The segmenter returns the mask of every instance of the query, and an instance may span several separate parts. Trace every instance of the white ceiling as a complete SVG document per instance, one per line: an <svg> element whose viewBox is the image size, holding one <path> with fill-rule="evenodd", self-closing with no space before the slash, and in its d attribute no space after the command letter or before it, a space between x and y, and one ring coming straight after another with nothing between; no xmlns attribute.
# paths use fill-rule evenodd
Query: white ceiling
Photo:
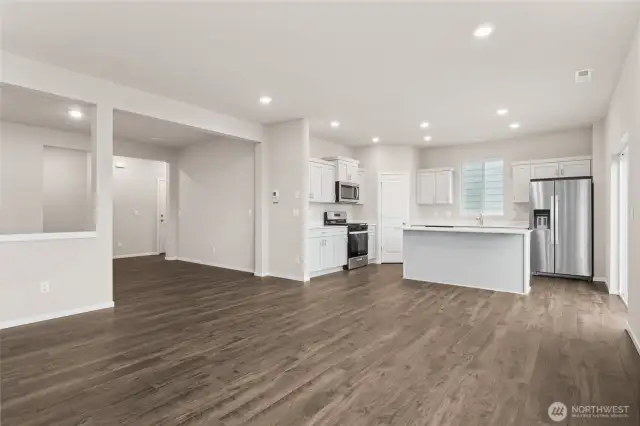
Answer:
<svg viewBox="0 0 640 426"><path fill-rule="evenodd" d="M340 3L119 3L54 3L13 3L4 7L3 44L8 51L246 119L266 123L301 117L310 118L313 133L352 145L370 145L372 136L380 136L382 143L428 145L463 143L586 125L603 116L640 16L640 2L580 2ZM472 37L473 28L487 21L497 28L491 37L480 42ZM593 82L580 85L573 84L575 70L593 68ZM274 98L271 106L258 105L258 97L267 94ZM501 106L510 109L509 117L497 117L494 111ZM427 132L418 127L421 120L428 120L432 126ZM337 131L329 127L330 119L343 123ZM509 122L521 122L519 131L508 129ZM434 137L430 144L421 140L426 133Z"/></svg>
<svg viewBox="0 0 640 426"><path fill-rule="evenodd" d="M56 96L9 85L2 85L0 95L0 119L7 121L51 128L61 130L79 132L85 134L90 134L93 105ZM146 143L151 143L173 148L179 148L211 140L216 136L206 131L186 126L137 114L116 110L114 114L114 134L115 138ZM85 114L84 118L77 120L71 118L67 112L73 108L82 110Z"/></svg>

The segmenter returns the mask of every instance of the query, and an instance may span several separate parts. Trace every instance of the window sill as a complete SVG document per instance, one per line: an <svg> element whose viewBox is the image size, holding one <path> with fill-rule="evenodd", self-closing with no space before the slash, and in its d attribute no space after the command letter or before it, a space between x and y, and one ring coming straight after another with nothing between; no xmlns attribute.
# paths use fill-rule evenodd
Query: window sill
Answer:
<svg viewBox="0 0 640 426"><path fill-rule="evenodd" d="M0 243L7 242L16 242L39 241L64 240L75 239L83 239L96 238L97 234L95 231L89 231L87 232L74 232L52 233L17 234L0 235Z"/></svg>

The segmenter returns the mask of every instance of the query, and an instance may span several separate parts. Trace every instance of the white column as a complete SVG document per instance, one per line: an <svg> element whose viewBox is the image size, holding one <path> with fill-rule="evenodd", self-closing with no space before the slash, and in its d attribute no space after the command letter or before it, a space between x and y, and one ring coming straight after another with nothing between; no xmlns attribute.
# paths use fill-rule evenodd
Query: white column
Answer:
<svg viewBox="0 0 640 426"><path fill-rule="evenodd" d="M261 277L268 275L268 271L267 267L268 263L268 240L269 236L268 229L268 206L269 196L267 166L267 151L265 148L265 143L256 143L254 146L254 188L254 192L255 200L254 204L255 236L255 270L254 274Z"/></svg>
<svg viewBox="0 0 640 426"><path fill-rule="evenodd" d="M113 109L111 105L100 103L96 107L92 119L92 153L94 196L95 215L99 261L99 270L95 272L97 279L101 280L113 290L113 272L112 268L113 254L113 121Z"/></svg>
<svg viewBox="0 0 640 426"><path fill-rule="evenodd" d="M179 255L179 237L178 233L179 227L179 177L180 173L179 164L179 155L177 152L171 159L168 164L168 208L166 246L166 260L176 260Z"/></svg>

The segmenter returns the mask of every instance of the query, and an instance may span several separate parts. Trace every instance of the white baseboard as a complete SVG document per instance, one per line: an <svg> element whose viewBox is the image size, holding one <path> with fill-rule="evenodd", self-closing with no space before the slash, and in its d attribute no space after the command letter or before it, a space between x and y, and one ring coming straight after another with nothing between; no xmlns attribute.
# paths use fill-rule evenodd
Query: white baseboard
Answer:
<svg viewBox="0 0 640 426"><path fill-rule="evenodd" d="M169 261L173 261L178 260L178 257L174 256L169 257L167 256L166 255L165 260Z"/></svg>
<svg viewBox="0 0 640 426"><path fill-rule="evenodd" d="M254 268L246 268L229 265L215 262L201 261L202 260L193 259L182 257L177 257L176 260L192 263L221 268L226 269L234 270L244 272L254 273Z"/></svg>
<svg viewBox="0 0 640 426"><path fill-rule="evenodd" d="M596 282L600 282L604 283L607 289L607 291L609 294L613 294L609 285L608 281L606 277L593 277L593 281Z"/></svg>
<svg viewBox="0 0 640 426"><path fill-rule="evenodd" d="M159 255L159 253L157 252L153 252L149 253L144 253L132 254L120 255L114 256L114 259L130 258L137 257L150 256Z"/></svg>
<svg viewBox="0 0 640 426"><path fill-rule="evenodd" d="M261 273L263 274L258 273L254 273L255 276L258 277L266 277L270 275L269 273Z"/></svg>
<svg viewBox="0 0 640 426"><path fill-rule="evenodd" d="M268 275L276 278L280 278L294 281L303 282L305 281L299 277L295 277L287 274L271 273Z"/></svg>
<svg viewBox="0 0 640 426"><path fill-rule="evenodd" d="M630 337L639 355L640 355L640 342L631 329L628 325L627 326L626 330Z"/></svg>
<svg viewBox="0 0 640 426"><path fill-rule="evenodd" d="M7 321L0 323L0 329L5 329L19 326L33 323L40 322L63 317L85 313L114 307L114 301L102 303L73 309L60 311L23 318Z"/></svg>
<svg viewBox="0 0 640 426"><path fill-rule="evenodd" d="M329 268L329 269L317 271L310 273L310 278L313 278L329 274L343 271L343 266L338 266L340 267Z"/></svg>

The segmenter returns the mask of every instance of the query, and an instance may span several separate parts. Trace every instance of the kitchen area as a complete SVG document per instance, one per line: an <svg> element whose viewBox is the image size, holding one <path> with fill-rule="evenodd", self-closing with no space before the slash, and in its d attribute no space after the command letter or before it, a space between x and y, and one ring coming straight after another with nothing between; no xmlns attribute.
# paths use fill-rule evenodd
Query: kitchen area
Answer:
<svg viewBox="0 0 640 426"><path fill-rule="evenodd" d="M527 295L531 288L532 276L539 275L593 280L593 189L590 155L521 161L495 160L476 162L452 163L445 167L416 168L409 173L408 203L411 214L395 227L398 234L400 262L381 259L385 238L389 241L395 237L382 223L388 218L380 213L384 203L380 188L365 188L372 180L364 180L365 171L358 160L349 157L331 156L310 160L309 217L307 244L307 270L310 278L378 263L403 263L403 278L420 281L479 288ZM367 201L377 205L367 207L378 212L376 220L364 220L363 207ZM362 194L373 194L369 199Z"/></svg>

